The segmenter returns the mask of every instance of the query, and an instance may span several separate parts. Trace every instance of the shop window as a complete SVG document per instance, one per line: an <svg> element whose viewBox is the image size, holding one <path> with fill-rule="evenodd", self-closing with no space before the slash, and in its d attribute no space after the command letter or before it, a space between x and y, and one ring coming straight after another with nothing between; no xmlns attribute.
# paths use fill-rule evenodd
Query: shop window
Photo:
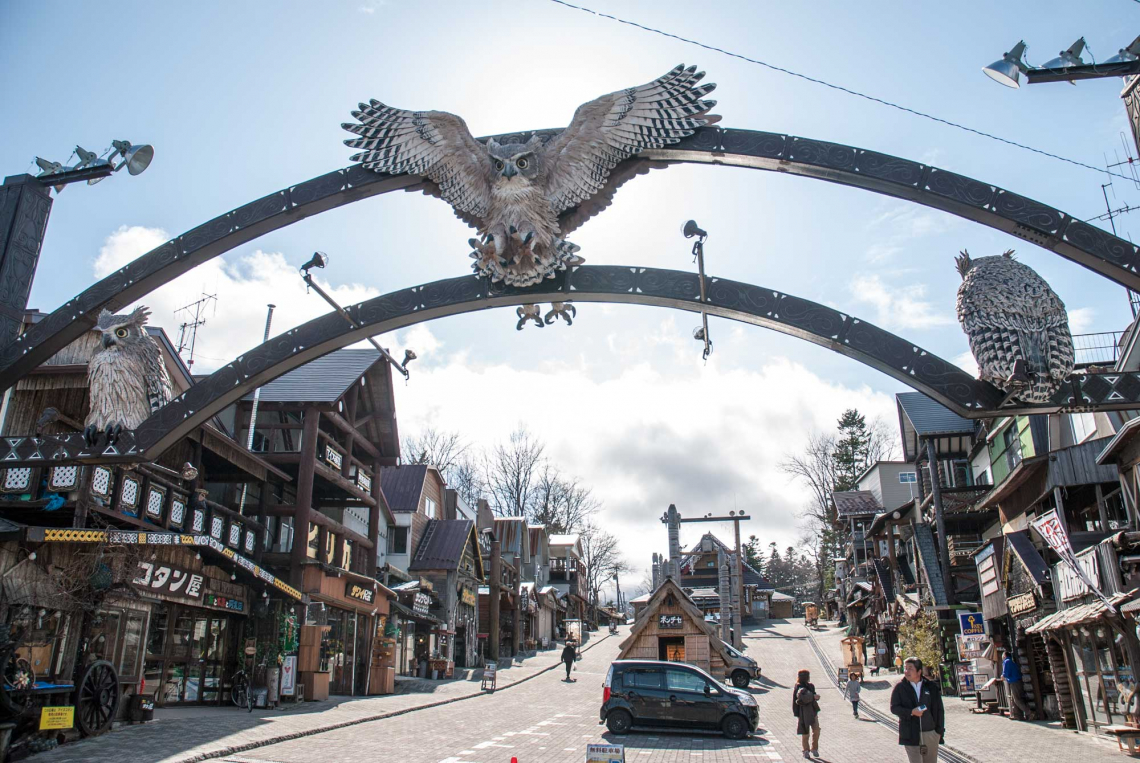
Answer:
<svg viewBox="0 0 1140 763"><path fill-rule="evenodd" d="M209 633L207 620L203 619L195 619L193 626L191 635L190 656L192 660L199 660L204 658L208 648Z"/></svg>
<svg viewBox="0 0 1140 763"><path fill-rule="evenodd" d="M390 531L389 535L388 554L404 554L408 553L408 527L393 527Z"/></svg>
<svg viewBox="0 0 1140 763"><path fill-rule="evenodd" d="M310 523L308 532L307 557L317 559L319 547L319 529L317 525Z"/></svg>
<svg viewBox="0 0 1140 763"><path fill-rule="evenodd" d="M139 675L139 662L142 644L146 628L147 613L142 611L128 610L125 614L125 620L123 625L122 648L119 669L120 677L132 678Z"/></svg>
<svg viewBox="0 0 1140 763"><path fill-rule="evenodd" d="M178 614L172 635L171 658L184 660L189 658L191 639L194 623L193 617L187 614Z"/></svg>
<svg viewBox="0 0 1140 763"><path fill-rule="evenodd" d="M1003 443L1005 447L1004 455L1006 460L1007 467L1010 472L1022 461L1022 454L1021 441L1016 419L1013 423L1004 430L1002 434Z"/></svg>
<svg viewBox="0 0 1140 763"><path fill-rule="evenodd" d="M100 611L93 616L89 650L90 660L106 660L114 663L115 647L118 639L121 616L120 612Z"/></svg>

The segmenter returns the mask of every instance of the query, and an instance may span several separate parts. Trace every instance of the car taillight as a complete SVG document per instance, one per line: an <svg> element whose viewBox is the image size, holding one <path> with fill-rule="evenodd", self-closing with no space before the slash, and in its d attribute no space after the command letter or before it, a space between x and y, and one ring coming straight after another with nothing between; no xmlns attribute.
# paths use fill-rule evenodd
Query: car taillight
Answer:
<svg viewBox="0 0 1140 763"><path fill-rule="evenodd" d="M608 671L604 682L603 703L604 704L611 698L611 685L615 666L611 665Z"/></svg>
<svg viewBox="0 0 1140 763"><path fill-rule="evenodd" d="M603 693L603 705L610 699L611 695L611 688L605 685Z"/></svg>

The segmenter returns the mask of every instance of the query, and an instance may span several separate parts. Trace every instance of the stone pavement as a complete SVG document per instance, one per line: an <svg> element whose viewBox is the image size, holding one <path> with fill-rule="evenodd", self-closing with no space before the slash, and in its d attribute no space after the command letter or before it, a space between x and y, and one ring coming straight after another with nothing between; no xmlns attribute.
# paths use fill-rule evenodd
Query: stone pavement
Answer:
<svg viewBox="0 0 1140 763"><path fill-rule="evenodd" d="M1071 760L1105 760L1126 758L1119 751L1115 740L1065 729L1057 722L1018 722L1002 716L971 713L972 703L953 697L945 697L946 723L946 744L978 761L1033 760L1048 761L1063 758ZM841 667L840 639L846 635L846 629L823 621L819 630L809 631L801 618L780 626L779 631L790 635L809 634L836 668ZM885 667L879 676L866 676L861 697L863 702L888 715L891 689L901 677L896 673L887 674ZM817 680L815 684L831 686L830 682Z"/></svg>
<svg viewBox="0 0 1140 763"><path fill-rule="evenodd" d="M432 693L397 694L370 698L334 697L330 701L305 703L285 711L255 710L251 713L235 707L195 707L157 710L155 721L146 724L121 726L109 734L65 745L34 757L36 763L174 763L187 763L216 757L289 738L318 733L322 730L355 725L373 719L398 715L480 696L481 671L475 671L468 680L436 681ZM508 689L554 668L561 670L560 649L552 649L499 669L496 695ZM607 641L617 642L602 630L594 635L583 648L584 653Z"/></svg>

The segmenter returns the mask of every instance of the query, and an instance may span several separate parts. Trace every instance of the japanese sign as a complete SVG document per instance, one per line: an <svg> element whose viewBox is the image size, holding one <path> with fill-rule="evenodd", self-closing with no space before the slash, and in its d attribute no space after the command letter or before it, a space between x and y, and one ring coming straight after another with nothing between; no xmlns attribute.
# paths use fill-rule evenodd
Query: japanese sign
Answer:
<svg viewBox="0 0 1140 763"><path fill-rule="evenodd" d="M681 629L683 626L683 618L679 615L669 615L663 614L659 616L658 627L662 629Z"/></svg>
<svg viewBox="0 0 1140 763"><path fill-rule="evenodd" d="M980 635L985 635L985 623L982 613L974 612L959 612L958 616L960 624L960 631L963 636Z"/></svg>
<svg viewBox="0 0 1140 763"><path fill-rule="evenodd" d="M1063 601L1068 601L1085 596L1091 592L1088 586L1084 583L1084 579L1099 581L1099 567L1095 549L1091 549L1086 552L1076 556L1077 565L1085 572L1083 577L1078 575L1066 565L1062 564L1057 567L1056 586L1059 590Z"/></svg>
<svg viewBox="0 0 1140 763"><path fill-rule="evenodd" d="M1033 611L1037 608L1037 603L1035 595L1033 591L1028 592L1008 599L1008 606L1010 614L1014 616L1019 616Z"/></svg>
<svg viewBox="0 0 1140 763"><path fill-rule="evenodd" d="M971 671L969 665L959 665L957 669L960 694L971 694L976 692L976 687L975 676Z"/></svg>
<svg viewBox="0 0 1140 763"><path fill-rule="evenodd" d="M48 707L44 706L41 711L39 730L46 730L69 729L74 725L74 706L60 706Z"/></svg>
<svg viewBox="0 0 1140 763"><path fill-rule="evenodd" d="M625 763L624 746L620 745L598 744L588 744L586 754L586 763Z"/></svg>
<svg viewBox="0 0 1140 763"><path fill-rule="evenodd" d="M431 604L431 596L425 593L417 592L414 597L413 610L416 613L422 615L428 615Z"/></svg>
<svg viewBox="0 0 1140 763"><path fill-rule="evenodd" d="M1116 614L1116 608L1108 598L1099 589L1096 582L1092 579L1078 561L1074 553L1064 528L1055 510L1050 511L1032 521L1032 526L1058 555L1062 561L1087 588L1091 592L1104 603L1110 613Z"/></svg>
<svg viewBox="0 0 1140 763"><path fill-rule="evenodd" d="M960 661L968 661L984 656L986 649L990 642L983 636L968 636L956 635L956 644Z"/></svg>
<svg viewBox="0 0 1140 763"><path fill-rule="evenodd" d="M139 561L136 576L131 583L154 594L172 594L197 599L202 598L204 581L204 576L165 564L148 561Z"/></svg>
<svg viewBox="0 0 1140 763"><path fill-rule="evenodd" d="M472 607L477 606L477 597L475 592L468 588L463 588L461 591L461 602Z"/></svg>
<svg viewBox="0 0 1140 763"><path fill-rule="evenodd" d="M371 587L367 587L349 580L346 584L345 597L371 604L375 602L375 592Z"/></svg>
<svg viewBox="0 0 1140 763"><path fill-rule="evenodd" d="M203 599L203 604L209 607L237 612L245 612L245 602L239 599L211 594L206 594Z"/></svg>
<svg viewBox="0 0 1140 763"><path fill-rule="evenodd" d="M296 669L297 657L295 654L284 657L281 670L281 676L280 693L285 696L294 696L296 689Z"/></svg>

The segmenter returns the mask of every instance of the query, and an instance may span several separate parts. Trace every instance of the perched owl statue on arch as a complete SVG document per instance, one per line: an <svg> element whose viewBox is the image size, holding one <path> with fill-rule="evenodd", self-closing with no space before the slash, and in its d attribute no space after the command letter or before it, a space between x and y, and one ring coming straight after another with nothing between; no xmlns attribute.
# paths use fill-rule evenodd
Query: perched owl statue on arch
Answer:
<svg viewBox="0 0 1140 763"><path fill-rule="evenodd" d="M997 386L1011 397L1026 402L1046 403L1074 369L1074 348L1064 304L1044 279L1032 269L1015 259L1013 249L998 256L973 258L964 250L956 259L957 269L963 279L957 294L957 314L979 368L981 379Z"/></svg>
<svg viewBox="0 0 1140 763"><path fill-rule="evenodd" d="M134 429L154 412L171 400L172 384L157 342L147 334L145 327L150 313L146 307L141 306L128 314L116 315L107 310L101 311L95 330L101 333L99 350L88 363L90 409L85 421L84 437L89 447L94 447L101 434L105 433L108 446L115 443L123 429Z"/></svg>
<svg viewBox="0 0 1140 763"><path fill-rule="evenodd" d="M698 85L704 74L681 64L653 82L608 94L579 106L568 128L551 133L535 134L524 142L477 141L459 116L439 111L406 111L372 100L351 113L359 121L341 126L360 137L344 142L362 151L351 158L370 170L383 173L423 175L427 192L447 200L461 219L479 230L480 238L470 240L476 273L513 286L526 287L584 261L567 235L607 205L621 183L651 168L648 162L628 164L615 174L617 165L645 150L672 145L720 117L707 113L717 102L701 99L715 89L715 84Z"/></svg>

